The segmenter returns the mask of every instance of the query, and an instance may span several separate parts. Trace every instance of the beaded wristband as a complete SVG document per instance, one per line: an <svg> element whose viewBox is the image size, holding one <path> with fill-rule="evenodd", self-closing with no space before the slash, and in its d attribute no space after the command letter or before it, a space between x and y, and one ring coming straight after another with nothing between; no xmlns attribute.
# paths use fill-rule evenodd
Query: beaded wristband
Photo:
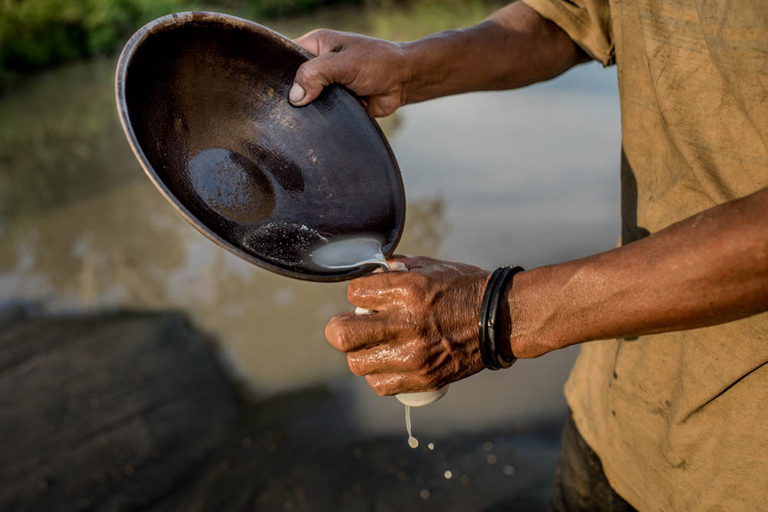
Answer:
<svg viewBox="0 0 768 512"><path fill-rule="evenodd" d="M505 266L497 269L493 272L486 286L479 317L479 337L481 357L485 366L492 370L497 370L510 367L516 360L516 358L507 359L499 353L496 341L495 324L500 306L503 301L508 282L518 273L524 271L523 267L515 266Z"/></svg>

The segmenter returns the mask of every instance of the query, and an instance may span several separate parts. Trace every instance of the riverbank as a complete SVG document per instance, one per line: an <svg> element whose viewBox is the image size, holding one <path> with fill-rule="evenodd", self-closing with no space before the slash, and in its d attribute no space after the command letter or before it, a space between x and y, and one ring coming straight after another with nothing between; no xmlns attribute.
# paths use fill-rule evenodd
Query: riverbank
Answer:
<svg viewBox="0 0 768 512"><path fill-rule="evenodd" d="M279 394L265 400L247 400L223 375L213 341L201 334L184 316L177 313L124 313L67 317L46 317L6 311L0 318L0 432L8 448L0 452L0 510L143 510L386 511L390 510L463 511L544 510L547 501L559 443L559 431L563 418L555 417L534 424L514 423L440 436L424 437L418 450L409 449L402 435L371 433L359 420L347 380Z"/></svg>

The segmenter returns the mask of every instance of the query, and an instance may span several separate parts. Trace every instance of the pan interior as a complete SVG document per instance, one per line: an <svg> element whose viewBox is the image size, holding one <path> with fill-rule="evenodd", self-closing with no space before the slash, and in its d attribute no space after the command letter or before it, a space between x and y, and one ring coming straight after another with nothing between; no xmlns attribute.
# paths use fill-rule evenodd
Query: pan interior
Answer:
<svg viewBox="0 0 768 512"><path fill-rule="evenodd" d="M400 236L405 208L402 182L397 165L381 132L356 99L341 86L328 87L318 100L305 107L293 107L286 98L297 68L306 58L292 43L262 27L225 16L197 13L155 25L134 48L124 75L125 117L149 166L148 173L169 198L199 230L237 254L261 266L298 278L328 280L349 275L350 271L319 269L309 263L309 252L327 240L372 235L382 239L383 253L390 255Z"/></svg>

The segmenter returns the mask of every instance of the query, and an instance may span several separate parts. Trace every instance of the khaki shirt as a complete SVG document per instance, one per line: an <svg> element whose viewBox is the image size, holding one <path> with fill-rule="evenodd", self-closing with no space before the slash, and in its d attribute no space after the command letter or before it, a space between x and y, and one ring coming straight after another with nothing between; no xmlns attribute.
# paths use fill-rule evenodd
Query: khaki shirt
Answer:
<svg viewBox="0 0 768 512"><path fill-rule="evenodd" d="M630 243L701 211L768 186L768 0L525 0L527 4L564 29L586 52L604 65L617 64L622 120L622 243ZM566 385L566 396L581 435L600 457L609 482L620 495L640 510L768 510L768 313L742 320L704 329L585 344Z"/></svg>

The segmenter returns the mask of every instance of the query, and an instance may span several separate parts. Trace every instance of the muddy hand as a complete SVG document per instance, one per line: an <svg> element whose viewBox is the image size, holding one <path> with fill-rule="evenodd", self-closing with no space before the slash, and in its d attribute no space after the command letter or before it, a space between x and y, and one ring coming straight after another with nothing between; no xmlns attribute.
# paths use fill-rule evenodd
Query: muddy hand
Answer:
<svg viewBox="0 0 768 512"><path fill-rule="evenodd" d="M353 280L348 287L348 299L353 305L377 312L362 316L346 313L332 318L326 328L326 337L335 348L346 353L350 369L354 374L365 377L371 387L380 395L390 395L409 392L435 390L452 382L472 375L484 368L478 346L478 315L483 292L490 274L485 270L465 264L446 262L424 257L409 258L397 256L389 260L403 262L411 272L395 272L371 275Z"/></svg>
<svg viewBox="0 0 768 512"><path fill-rule="evenodd" d="M310 32L294 41L317 57L302 64L297 71L294 82L289 94L290 102L297 106L306 105L318 97L324 87L333 83L342 84L362 98L371 114L377 117L387 116L405 103L406 88L410 78L407 62L400 44L358 35L322 29Z"/></svg>

